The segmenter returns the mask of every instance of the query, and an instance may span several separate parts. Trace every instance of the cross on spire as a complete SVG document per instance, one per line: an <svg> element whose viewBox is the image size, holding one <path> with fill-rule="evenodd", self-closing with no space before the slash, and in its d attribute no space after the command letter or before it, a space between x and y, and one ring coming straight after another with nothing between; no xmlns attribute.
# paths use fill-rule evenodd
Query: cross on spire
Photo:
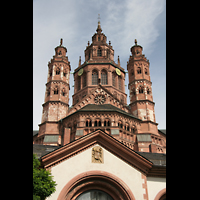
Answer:
<svg viewBox="0 0 200 200"><path fill-rule="evenodd" d="M100 23L100 14L98 14L98 26L96 31L99 33L103 32L102 31Z"/></svg>
<svg viewBox="0 0 200 200"><path fill-rule="evenodd" d="M135 44L137 47L137 39L135 39Z"/></svg>
<svg viewBox="0 0 200 200"><path fill-rule="evenodd" d="M100 21L100 14L98 14L98 21Z"/></svg>

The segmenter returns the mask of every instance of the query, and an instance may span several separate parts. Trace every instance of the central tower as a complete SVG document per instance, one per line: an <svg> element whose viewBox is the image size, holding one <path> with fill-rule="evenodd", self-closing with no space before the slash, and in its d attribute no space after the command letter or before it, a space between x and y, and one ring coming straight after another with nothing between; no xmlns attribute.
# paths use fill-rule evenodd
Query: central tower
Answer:
<svg viewBox="0 0 200 200"><path fill-rule="evenodd" d="M85 60L83 64L81 64L81 57L79 57L79 63L78 67L74 70L74 82L75 80L74 89L73 102L73 106L82 100L81 99L89 93L89 91L96 87L99 83L106 89L112 93L114 97L120 101L125 104L127 103L127 96L125 92L125 70L121 67L119 57L118 55L118 63L115 63L114 58L114 51L111 45L111 41L107 45L107 38L102 31L100 21L98 21L98 25L95 33L92 37L92 44L88 40L88 45L86 46L85 53Z"/></svg>

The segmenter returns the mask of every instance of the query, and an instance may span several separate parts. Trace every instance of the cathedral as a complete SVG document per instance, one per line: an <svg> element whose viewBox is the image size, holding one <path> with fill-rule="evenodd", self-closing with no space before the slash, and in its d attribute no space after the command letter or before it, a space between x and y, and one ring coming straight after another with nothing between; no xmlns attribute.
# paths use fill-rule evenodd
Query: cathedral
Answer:
<svg viewBox="0 0 200 200"><path fill-rule="evenodd" d="M125 69L121 66L119 55L117 63L114 60L114 50L110 41L107 44L107 37L102 31L100 21L98 21L96 32L92 37L92 43L88 42L84 52L85 56L85 60L82 64L80 56L78 67L73 71L74 81L74 93L72 97L72 106L69 106L69 94L70 86L69 81L71 69L70 62L67 55L67 48L63 46L63 39L60 40L60 45L55 48L55 54L52 59L48 62L48 73L41 123L39 126L39 131L33 131L33 153L36 153L40 160L43 167L50 170L57 184L56 192L46 199L55 200L69 199L72 200L138 200L142 199L147 200L166 200L166 130L159 130L156 122L150 73L149 61L142 52L144 48L138 44L135 38L135 44L130 48L131 54L127 63L128 78L129 82L128 87L130 94L130 104L127 105L127 95L125 91L125 78L126 74Z"/></svg>

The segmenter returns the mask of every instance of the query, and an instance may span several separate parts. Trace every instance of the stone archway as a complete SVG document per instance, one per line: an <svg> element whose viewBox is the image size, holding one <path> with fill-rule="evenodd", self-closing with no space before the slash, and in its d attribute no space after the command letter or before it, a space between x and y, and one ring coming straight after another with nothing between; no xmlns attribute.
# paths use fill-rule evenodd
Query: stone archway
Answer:
<svg viewBox="0 0 200 200"><path fill-rule="evenodd" d="M72 200L76 200L77 197L83 193L90 190L100 190L106 193L116 200L135 200L134 196L128 186L120 179L114 175L107 172L106 172L95 170L96 171L91 171L80 174L75 177L68 182L63 188L59 195L57 200L61 200L65 199Z"/></svg>
<svg viewBox="0 0 200 200"><path fill-rule="evenodd" d="M159 192L158 193L155 198L154 200L162 200L166 199L166 188L163 189Z"/></svg>

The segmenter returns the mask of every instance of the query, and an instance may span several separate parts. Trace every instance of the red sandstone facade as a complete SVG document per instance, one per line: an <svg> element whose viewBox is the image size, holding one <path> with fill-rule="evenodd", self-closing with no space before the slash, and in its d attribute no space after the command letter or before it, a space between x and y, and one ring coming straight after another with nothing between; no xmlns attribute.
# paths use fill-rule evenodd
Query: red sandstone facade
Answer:
<svg viewBox="0 0 200 200"><path fill-rule="evenodd" d="M45 101L43 105L43 111L41 124L39 126L39 132L33 141L34 144L59 145L64 145L69 143L95 131L95 130L100 129L135 151L158 153L166 153L166 135L158 130L155 117L153 97L150 78L149 61L142 52L143 48L137 44L137 40L135 40L135 45L131 47L131 55L127 63L127 67L129 80L130 100L130 104L127 106L127 95L125 92L125 70L121 67L118 55L118 63L114 63L114 52L110 41L107 45L107 37L103 34L99 21L96 32L92 38L92 44L88 40L88 45L85 50L85 62L81 65L81 57L79 60L79 65L74 71L74 86L73 105L69 110L69 80L71 67L66 55L67 49L62 44L62 38L59 46L55 47L55 54L48 64L48 76L46 86Z"/></svg>

